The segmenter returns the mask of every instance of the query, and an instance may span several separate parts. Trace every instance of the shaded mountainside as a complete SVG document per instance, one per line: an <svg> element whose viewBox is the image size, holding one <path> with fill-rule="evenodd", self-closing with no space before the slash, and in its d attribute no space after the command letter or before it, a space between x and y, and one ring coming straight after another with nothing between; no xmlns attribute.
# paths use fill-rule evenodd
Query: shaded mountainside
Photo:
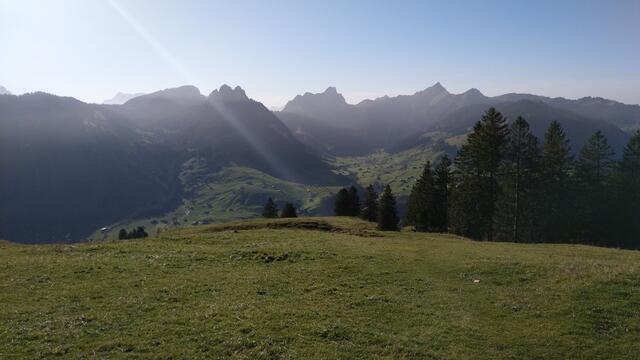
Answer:
<svg viewBox="0 0 640 360"><path fill-rule="evenodd" d="M125 119L103 107L86 104L71 98L63 98L41 93L0 98L0 167L2 171L0 178L0 237L22 242L74 241L82 240L91 230L125 217L133 216L169 206L179 193L173 169L177 162L177 155L165 146L144 142Z"/></svg>
<svg viewBox="0 0 640 360"><path fill-rule="evenodd" d="M132 99L124 105L97 105L41 93L0 97L0 165L4 174L0 179L0 237L23 242L75 241L82 240L97 228L126 219L168 211L181 203L182 191L178 177L183 162L195 156L205 158L213 172L229 164L251 167L286 180L311 184L342 184L346 179L333 173L331 167L296 139L285 125L261 104L247 98L241 89L232 90L226 86L204 98L194 86L170 89Z"/></svg>
<svg viewBox="0 0 640 360"><path fill-rule="evenodd" d="M640 252L575 245L528 244L479 242L444 234L375 231L375 225L347 217L329 217L247 221L180 229L142 240L110 241L71 245L46 245L24 246L0 242L0 286L8 291L0 291L0 350L17 358L145 358L168 357L176 358L301 359L368 358L395 359L635 359L640 351Z"/></svg>
<svg viewBox="0 0 640 360"><path fill-rule="evenodd" d="M555 98L526 94L518 94L512 93L495 97L496 100L505 101L532 100L542 102L556 108L566 110L591 119L608 122L628 132L633 132L640 128L640 105L631 105L597 97L586 97L575 100L571 100L559 97Z"/></svg>
<svg viewBox="0 0 640 360"><path fill-rule="evenodd" d="M599 130L605 135L616 154L621 155L623 149L631 136L608 122L585 117L569 111L555 108L542 102L533 100L519 100L514 102L506 102L495 105L498 110L511 121L515 120L518 116L524 117L530 124L532 133L540 139L544 139L544 134L551 122L555 120L561 124L570 140L573 151L577 152L592 134ZM490 104L477 104L462 108L452 113L435 126L437 130L454 134L464 134L469 132L473 126L487 109Z"/></svg>

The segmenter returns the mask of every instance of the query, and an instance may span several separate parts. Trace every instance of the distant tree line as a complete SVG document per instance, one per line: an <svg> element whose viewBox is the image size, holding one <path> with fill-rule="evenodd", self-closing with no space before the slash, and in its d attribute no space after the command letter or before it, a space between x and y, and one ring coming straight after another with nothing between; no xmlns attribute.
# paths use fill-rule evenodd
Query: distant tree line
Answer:
<svg viewBox="0 0 640 360"><path fill-rule="evenodd" d="M414 226L416 231L448 231L475 239L494 241L573 243L630 248L640 248L640 131L633 136L624 150L620 161L616 161L605 136L599 131L593 134L574 159L569 142L559 122L551 122L542 143L532 134L526 120L519 116L509 127L504 117L491 107L475 125L465 144L459 150L453 164L444 155L434 169L429 162L413 187L408 202L404 224Z"/></svg>
<svg viewBox="0 0 640 360"><path fill-rule="evenodd" d="M125 229L120 229L118 238L121 240L125 239L129 239L144 238L148 237L148 233L146 232L144 227L140 226L136 228L131 230L132 231L128 231Z"/></svg>

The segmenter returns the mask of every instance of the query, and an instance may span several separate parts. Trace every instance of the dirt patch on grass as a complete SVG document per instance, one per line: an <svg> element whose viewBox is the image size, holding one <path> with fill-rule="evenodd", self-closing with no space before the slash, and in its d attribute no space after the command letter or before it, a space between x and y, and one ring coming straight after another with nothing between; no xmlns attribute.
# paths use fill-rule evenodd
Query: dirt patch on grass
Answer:
<svg viewBox="0 0 640 360"><path fill-rule="evenodd" d="M347 226L341 226L340 224L332 223L323 219L301 218L295 219L264 219L249 221L243 221L212 225L200 228L196 232L206 233L213 232L236 231L262 229L266 228L271 229L300 229L304 230L343 233L363 237L379 237L384 235L373 229L370 223L354 220Z"/></svg>
<svg viewBox="0 0 640 360"><path fill-rule="evenodd" d="M300 258L300 254L296 253L284 253L272 254L260 251L252 250L248 251L235 251L230 254L230 259L238 261L255 261L264 263L268 263L286 261L294 261Z"/></svg>

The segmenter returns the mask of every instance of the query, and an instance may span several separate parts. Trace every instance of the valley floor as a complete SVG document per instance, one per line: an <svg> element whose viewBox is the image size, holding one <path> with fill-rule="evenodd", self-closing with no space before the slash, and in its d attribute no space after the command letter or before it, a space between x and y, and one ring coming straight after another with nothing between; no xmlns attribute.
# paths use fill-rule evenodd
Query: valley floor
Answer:
<svg viewBox="0 0 640 360"><path fill-rule="evenodd" d="M579 358L637 359L640 353L640 252L581 246L474 242L448 235L412 233L379 233L370 224L347 218L302 218L294 220L261 220L197 227L165 233L156 238L79 244L24 246L0 242L0 358L43 358L59 356L71 358L244 358L248 359L307 358L552 359Z"/></svg>

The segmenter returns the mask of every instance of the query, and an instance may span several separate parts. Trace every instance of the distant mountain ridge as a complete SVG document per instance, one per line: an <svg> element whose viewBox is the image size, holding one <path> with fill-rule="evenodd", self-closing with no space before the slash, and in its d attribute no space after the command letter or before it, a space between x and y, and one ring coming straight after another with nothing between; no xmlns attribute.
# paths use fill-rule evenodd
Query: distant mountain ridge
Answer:
<svg viewBox="0 0 640 360"><path fill-rule="evenodd" d="M363 155L380 148L392 149L400 147L406 139L436 130L460 133L479 119L483 111L490 106L509 108L512 113L525 116L524 111L542 113L549 117L548 121L567 119L566 112L571 112L577 118L571 121L578 122L588 131L604 130L611 138L618 151L628 137L623 131L630 132L640 127L640 106L623 104L615 101L598 98L586 98L572 100L524 94L507 94L494 97L487 97L474 88L459 94L451 94L441 83L437 83L412 95L386 96L364 101L354 105L346 103L343 96L332 86L324 92L316 94L307 93L295 97L277 114L294 132L300 139L318 150L337 155ZM464 123L454 114L471 114ZM582 132L575 132L577 144L583 142ZM517 103L524 107L519 110Z"/></svg>

